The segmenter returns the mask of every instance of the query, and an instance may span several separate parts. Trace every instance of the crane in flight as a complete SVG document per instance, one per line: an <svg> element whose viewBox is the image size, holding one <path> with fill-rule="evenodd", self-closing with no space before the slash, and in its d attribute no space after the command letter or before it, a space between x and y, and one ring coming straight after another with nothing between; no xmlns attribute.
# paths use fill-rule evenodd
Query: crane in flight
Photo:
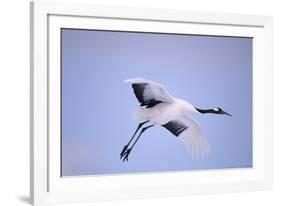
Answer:
<svg viewBox="0 0 281 206"><path fill-rule="evenodd" d="M135 95L140 105L139 109L136 113L136 117L139 122L139 124L133 135L127 144L123 148L120 154L120 159L128 161L129 155L142 134L148 129L154 126L161 126L165 128L182 141L191 155L197 158L205 157L209 154L210 150L209 144L202 131L199 125L190 115L190 113L198 113L205 114L209 113L216 114L221 114L231 116L230 114L224 111L220 107L209 109L200 109L181 99L173 97L161 84L141 78L136 78L134 79L130 79L123 81L126 83L130 83L133 89ZM141 131L134 142L132 142L137 133L141 128Z"/></svg>

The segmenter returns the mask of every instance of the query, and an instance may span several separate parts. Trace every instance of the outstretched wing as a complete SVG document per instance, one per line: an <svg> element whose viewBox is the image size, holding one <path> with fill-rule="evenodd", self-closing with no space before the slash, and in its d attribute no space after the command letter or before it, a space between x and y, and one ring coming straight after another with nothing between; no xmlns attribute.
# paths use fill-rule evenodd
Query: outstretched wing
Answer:
<svg viewBox="0 0 281 206"><path fill-rule="evenodd" d="M207 156L210 152L210 148L206 138L204 136L197 122L190 117L188 116L181 116L176 119L171 121L170 121L162 126L169 130L169 131L180 139L184 144L188 151L189 152L191 153L192 157L199 158L203 158Z"/></svg>
<svg viewBox="0 0 281 206"><path fill-rule="evenodd" d="M162 85L145 79L139 78L135 78L137 79L130 79L123 81L126 83L131 83L134 93L140 104L140 106L145 106L146 108L150 108L160 103L167 102L173 102L173 98L166 90Z"/></svg>

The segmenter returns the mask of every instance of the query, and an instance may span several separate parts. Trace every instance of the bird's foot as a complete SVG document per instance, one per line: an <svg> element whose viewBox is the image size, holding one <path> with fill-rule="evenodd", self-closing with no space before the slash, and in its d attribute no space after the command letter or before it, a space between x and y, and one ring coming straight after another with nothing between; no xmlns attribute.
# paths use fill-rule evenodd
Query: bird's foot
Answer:
<svg viewBox="0 0 281 206"><path fill-rule="evenodd" d="M124 160L128 161L128 158L131 151L131 149L127 149L124 154L123 157L124 155L123 162L126 161Z"/></svg>
<svg viewBox="0 0 281 206"><path fill-rule="evenodd" d="M121 158L125 155L125 151L126 152L129 145L127 145L129 144L125 145L120 154L120 159L123 159Z"/></svg>

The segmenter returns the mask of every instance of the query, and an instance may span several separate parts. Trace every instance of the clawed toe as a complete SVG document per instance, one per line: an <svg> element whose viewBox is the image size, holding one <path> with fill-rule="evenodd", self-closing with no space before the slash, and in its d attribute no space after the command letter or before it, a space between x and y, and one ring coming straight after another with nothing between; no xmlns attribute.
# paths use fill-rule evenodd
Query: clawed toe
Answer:
<svg viewBox="0 0 281 206"><path fill-rule="evenodd" d="M131 149L127 149L124 154L123 157L124 155L123 162L126 161L124 160L128 161L128 158L131 151ZM122 157L121 156L121 158L122 158Z"/></svg>
<svg viewBox="0 0 281 206"><path fill-rule="evenodd" d="M128 157L131 151L131 149L132 148L128 149L128 145L125 145L120 154L120 159L124 158L123 159L123 163L125 160L128 161Z"/></svg>
<svg viewBox="0 0 281 206"><path fill-rule="evenodd" d="M122 158L125 154L127 150L128 146L129 145L125 145L120 154L120 159L122 159Z"/></svg>

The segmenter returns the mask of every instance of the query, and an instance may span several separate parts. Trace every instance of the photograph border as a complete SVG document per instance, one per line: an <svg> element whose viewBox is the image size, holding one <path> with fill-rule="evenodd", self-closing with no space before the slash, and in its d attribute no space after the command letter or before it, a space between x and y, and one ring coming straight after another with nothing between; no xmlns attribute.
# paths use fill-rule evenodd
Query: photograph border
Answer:
<svg viewBox="0 0 281 206"><path fill-rule="evenodd" d="M50 203L63 203L107 200L128 199L154 197L175 196L191 194L203 194L221 192L233 192L272 189L272 163L273 159L272 154L273 142L273 111L272 107L273 103L273 90L272 81L273 77L272 54L272 17L266 16L247 15L203 12L195 12L180 10L171 10L144 8L112 7L97 5L78 3L63 3L43 1L36 1L31 3L30 15L31 25L31 44L30 48L31 80L30 84L31 94L30 114L31 124L30 132L31 136L30 146L31 146L30 188L31 200L34 205ZM186 184L179 185L171 184L169 186L155 187L147 183L145 189L132 184L128 191L124 189L119 185L115 185L111 188L106 186L102 190L92 189L85 193L82 189L78 190L64 190L58 191L50 189L50 182L53 182L51 173L57 173L58 168L50 166L49 156L52 149L52 142L50 142L50 125L51 125L49 113L51 103L49 90L57 87L50 81L49 42L50 16L68 16L73 18L90 17L103 19L122 20L131 20L173 23L188 23L204 25L211 25L249 27L258 27L262 29L264 37L263 40L264 49L262 58L264 63L262 67L264 82L263 92L265 98L259 107L262 111L264 119L264 123L263 127L265 138L263 138L264 142L263 173L259 179L238 181L231 183L205 183L199 182L191 186ZM132 176L126 175L122 175L123 180L131 182ZM100 178L96 182L101 184L103 180ZM83 185L83 179L76 178ZM205 189L200 188L204 185Z"/></svg>

